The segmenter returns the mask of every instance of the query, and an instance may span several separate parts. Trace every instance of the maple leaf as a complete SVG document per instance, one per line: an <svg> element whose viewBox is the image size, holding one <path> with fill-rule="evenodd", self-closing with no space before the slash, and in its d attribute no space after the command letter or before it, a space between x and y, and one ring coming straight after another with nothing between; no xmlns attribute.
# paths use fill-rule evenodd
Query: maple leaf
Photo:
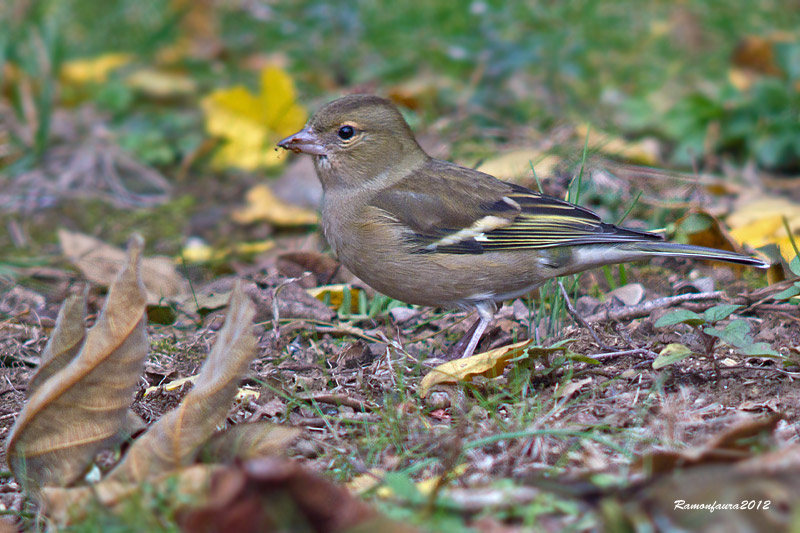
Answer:
<svg viewBox="0 0 800 533"><path fill-rule="evenodd" d="M307 110L296 102L296 91L291 77L282 69L270 66L261 71L261 91L255 95L242 85L211 92L201 103L206 119L206 130L211 134L224 139L225 143L215 154L212 164L217 169L233 167L249 170L272 166L282 162L284 154L274 150L276 143L282 138L302 128L307 118Z"/></svg>

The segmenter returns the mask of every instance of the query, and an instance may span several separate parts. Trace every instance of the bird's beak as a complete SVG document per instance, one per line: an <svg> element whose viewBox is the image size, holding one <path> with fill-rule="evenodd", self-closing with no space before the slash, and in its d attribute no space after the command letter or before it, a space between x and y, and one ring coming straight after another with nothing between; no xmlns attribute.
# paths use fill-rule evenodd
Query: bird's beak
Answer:
<svg viewBox="0 0 800 533"><path fill-rule="evenodd" d="M307 128L285 138L278 143L279 147L298 153L304 153L314 155L323 156L327 154L319 138Z"/></svg>

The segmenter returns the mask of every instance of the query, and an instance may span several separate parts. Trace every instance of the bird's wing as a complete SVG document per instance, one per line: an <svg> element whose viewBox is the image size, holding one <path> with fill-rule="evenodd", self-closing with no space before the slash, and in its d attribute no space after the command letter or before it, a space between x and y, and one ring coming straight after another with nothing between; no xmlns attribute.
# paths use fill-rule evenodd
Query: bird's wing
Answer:
<svg viewBox="0 0 800 533"><path fill-rule="evenodd" d="M431 253L478 254L490 251L545 248L586 244L615 243L638 241L659 241L661 237L651 233L622 228L604 223L592 211L559 199L538 193L520 186L503 182L489 175L441 161L433 160L424 167L375 195L370 204L392 221L402 226L406 240L417 253Z"/></svg>

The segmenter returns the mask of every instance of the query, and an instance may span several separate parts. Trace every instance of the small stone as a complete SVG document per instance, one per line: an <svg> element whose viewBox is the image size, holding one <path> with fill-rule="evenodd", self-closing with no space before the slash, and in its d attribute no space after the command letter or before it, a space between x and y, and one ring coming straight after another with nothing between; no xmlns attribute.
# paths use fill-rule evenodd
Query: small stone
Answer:
<svg viewBox="0 0 800 533"><path fill-rule="evenodd" d="M582 316L588 316L596 312L600 305L600 303L597 299L587 295L585 295L578 298L575 303L575 308L578 314Z"/></svg>
<svg viewBox="0 0 800 533"><path fill-rule="evenodd" d="M301 440L294 446L298 454L306 458L312 459L316 457L320 454L320 447L315 442L308 440Z"/></svg>
<svg viewBox="0 0 800 533"><path fill-rule="evenodd" d="M625 306L634 306L641 302L644 298L644 287L638 283L633 283L617 288L607 294L609 300L617 299L622 302Z"/></svg>
<svg viewBox="0 0 800 533"><path fill-rule="evenodd" d="M436 391L438 392L431 392L426 398L425 402L427 407L431 409L445 409L451 406L450 397L446 392Z"/></svg>
<svg viewBox="0 0 800 533"><path fill-rule="evenodd" d="M401 323L407 321L420 313L416 309L404 307L396 307L388 311L395 323Z"/></svg>

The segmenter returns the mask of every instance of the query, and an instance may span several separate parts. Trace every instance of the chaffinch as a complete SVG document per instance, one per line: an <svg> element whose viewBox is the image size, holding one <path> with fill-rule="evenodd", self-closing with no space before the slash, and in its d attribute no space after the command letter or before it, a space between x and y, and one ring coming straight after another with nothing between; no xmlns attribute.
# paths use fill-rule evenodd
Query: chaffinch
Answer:
<svg viewBox="0 0 800 533"><path fill-rule="evenodd" d="M331 102L316 112L304 129L280 142L279 147L313 156L315 168L323 188L322 227L327 240L342 264L373 288L393 298L417 305L478 310L479 319L462 356L472 355L499 302L526 294L551 278L576 273L600 266L645 259L655 256L671 256L720 261L765 268L764 261L732 252L667 242L659 235L604 223L593 211L468 168L432 158L422 150L400 112L389 100L369 95L350 95Z"/></svg>

